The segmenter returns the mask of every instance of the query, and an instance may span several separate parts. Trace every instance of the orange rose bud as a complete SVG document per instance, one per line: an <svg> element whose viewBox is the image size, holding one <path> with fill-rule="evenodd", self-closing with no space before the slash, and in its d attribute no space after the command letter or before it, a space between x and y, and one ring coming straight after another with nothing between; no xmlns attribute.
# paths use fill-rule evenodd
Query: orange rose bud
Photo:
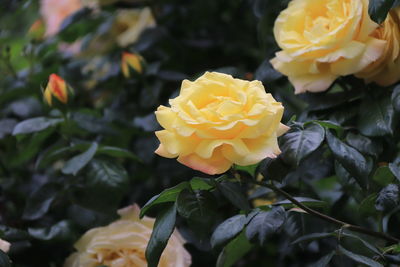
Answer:
<svg viewBox="0 0 400 267"><path fill-rule="evenodd" d="M60 101L61 102L65 104L68 102L68 87L64 79L63 79L59 76L56 74L51 74L49 78L49 81L46 88L44 92L44 97L46 102L51 106L52 104L52 98L54 97Z"/></svg>
<svg viewBox="0 0 400 267"><path fill-rule="evenodd" d="M45 27L43 22L41 19L37 19L31 26L29 30L28 31L28 35L33 39L39 40L43 38L44 36L45 31Z"/></svg>
<svg viewBox="0 0 400 267"><path fill-rule="evenodd" d="M125 77L128 78L130 77L130 68L134 69L136 72L141 73L142 73L142 58L140 55L126 52L123 52L122 56L121 67L122 72Z"/></svg>

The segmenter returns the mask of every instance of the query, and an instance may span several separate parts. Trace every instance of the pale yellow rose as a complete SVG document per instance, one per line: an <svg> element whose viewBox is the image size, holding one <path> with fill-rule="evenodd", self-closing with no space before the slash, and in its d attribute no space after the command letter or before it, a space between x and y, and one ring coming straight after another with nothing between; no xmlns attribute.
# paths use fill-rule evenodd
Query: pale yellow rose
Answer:
<svg viewBox="0 0 400 267"><path fill-rule="evenodd" d="M382 55L386 42L370 35L379 26L368 16L368 0L292 0L289 4L288 8L281 12L275 23L274 34L277 42L281 49L271 61L275 69L287 76L295 88L296 93L325 91L337 77L357 73L376 60Z"/></svg>
<svg viewBox="0 0 400 267"><path fill-rule="evenodd" d="M41 0L40 8L40 12L43 18L45 23L46 29L45 36L52 36L56 34L59 30L62 23L66 18L75 12L82 8L81 0Z"/></svg>
<svg viewBox="0 0 400 267"><path fill-rule="evenodd" d="M147 29L155 26L155 20L153 16L150 8L146 7L141 9L127 9L119 10L117 14L114 29L117 33L117 42L121 47L125 47L136 42L142 32Z"/></svg>
<svg viewBox="0 0 400 267"><path fill-rule="evenodd" d="M140 210L137 205L133 205L119 211L120 219L106 226L92 229L85 233L75 245L77 252L73 253L65 262L64 267L96 267L100 265L105 265L109 267L130 267L134 266L141 267L147 267L145 256L146 247L151 235L155 220L146 216L140 220L139 217ZM183 245L185 241L175 229L160 259L158 267L188 267L191 263L191 256L185 249Z"/></svg>
<svg viewBox="0 0 400 267"><path fill-rule="evenodd" d="M400 19L400 7L395 9L391 10L383 24L375 30L372 36L378 39L385 40L387 43L381 57L360 72L356 74L357 77L364 78L366 82L374 82L380 85L385 86L391 85L400 80L400 27L399 23Z"/></svg>
<svg viewBox="0 0 400 267"><path fill-rule="evenodd" d="M165 130L157 131L156 134L161 143L155 152L163 157L172 158L178 157L179 162L191 168L210 174L216 174L225 172L234 164L245 166L255 164L267 157L276 157L280 152L276 138L286 131L287 127L280 123L284 109L281 103L275 101L271 94L267 94L261 82L236 79L229 75L215 72L206 72L205 74L193 82L187 80L183 81L179 97L170 100L171 107L160 106L156 112L157 120Z"/></svg>
<svg viewBox="0 0 400 267"><path fill-rule="evenodd" d="M2 239L0 239L0 250L1 250L5 253L7 253L9 251L11 244L8 242Z"/></svg>

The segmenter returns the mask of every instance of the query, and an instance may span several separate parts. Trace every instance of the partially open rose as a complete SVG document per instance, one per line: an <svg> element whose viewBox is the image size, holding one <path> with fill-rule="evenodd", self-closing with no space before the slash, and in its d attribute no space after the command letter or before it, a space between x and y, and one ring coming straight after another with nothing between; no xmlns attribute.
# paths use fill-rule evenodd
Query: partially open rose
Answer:
<svg viewBox="0 0 400 267"><path fill-rule="evenodd" d="M255 164L267 157L276 157L280 152L276 138L281 135L287 130L286 126L280 123L284 109L282 105L273 98L271 94L267 94L261 82L236 79L229 75L215 72L207 72L194 82L186 80L183 81L179 97L170 100L171 107L160 106L156 112L157 120L165 130L157 131L156 134L161 144L155 152L163 157L172 158L178 157L179 162L191 168L210 174L218 174L227 171L233 163L244 166Z"/></svg>

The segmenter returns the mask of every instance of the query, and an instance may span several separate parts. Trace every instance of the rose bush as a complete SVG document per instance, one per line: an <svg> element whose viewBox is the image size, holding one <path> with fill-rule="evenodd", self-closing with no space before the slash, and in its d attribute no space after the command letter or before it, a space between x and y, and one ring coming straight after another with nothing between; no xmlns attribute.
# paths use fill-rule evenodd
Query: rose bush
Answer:
<svg viewBox="0 0 400 267"><path fill-rule="evenodd" d="M372 35L378 24L372 21L368 13L368 0L338 0L320 1L294 0L289 3L288 8L281 12L275 22L274 33L276 40L281 49L271 61L275 69L287 76L295 88L295 93L318 92L327 90L337 77L357 73L376 60L382 55L386 42Z"/></svg>
<svg viewBox="0 0 400 267"><path fill-rule="evenodd" d="M259 162L266 157L275 158L280 152L276 138L286 132L288 128L280 123L283 113L283 106L273 98L271 94L266 93L261 82L257 81L248 81L236 79L229 75L213 72L206 72L205 74L193 82L187 80L183 81L179 97L170 100L171 107L159 106L156 112L157 119L165 130L157 131L156 134L161 144L155 152L164 157L173 158L178 157L178 161L187 166L208 174L216 174L225 172L234 164L245 166L251 165Z"/></svg>

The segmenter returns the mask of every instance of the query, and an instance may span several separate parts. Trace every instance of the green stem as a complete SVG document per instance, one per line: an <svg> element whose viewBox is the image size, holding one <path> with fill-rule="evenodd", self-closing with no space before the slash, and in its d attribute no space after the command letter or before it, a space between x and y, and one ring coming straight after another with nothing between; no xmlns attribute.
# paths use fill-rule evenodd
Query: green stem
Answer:
<svg viewBox="0 0 400 267"><path fill-rule="evenodd" d="M261 186L269 188L278 193L286 197L290 201L297 206L305 211L309 214L319 218L326 221L348 229L352 231L362 233L368 235L385 240L392 243L400 243L400 240L396 238L381 232L376 232L360 226L350 224L334 218L319 212L308 207L304 205L298 201L288 193L272 184L268 184L261 182L251 180L250 182Z"/></svg>

